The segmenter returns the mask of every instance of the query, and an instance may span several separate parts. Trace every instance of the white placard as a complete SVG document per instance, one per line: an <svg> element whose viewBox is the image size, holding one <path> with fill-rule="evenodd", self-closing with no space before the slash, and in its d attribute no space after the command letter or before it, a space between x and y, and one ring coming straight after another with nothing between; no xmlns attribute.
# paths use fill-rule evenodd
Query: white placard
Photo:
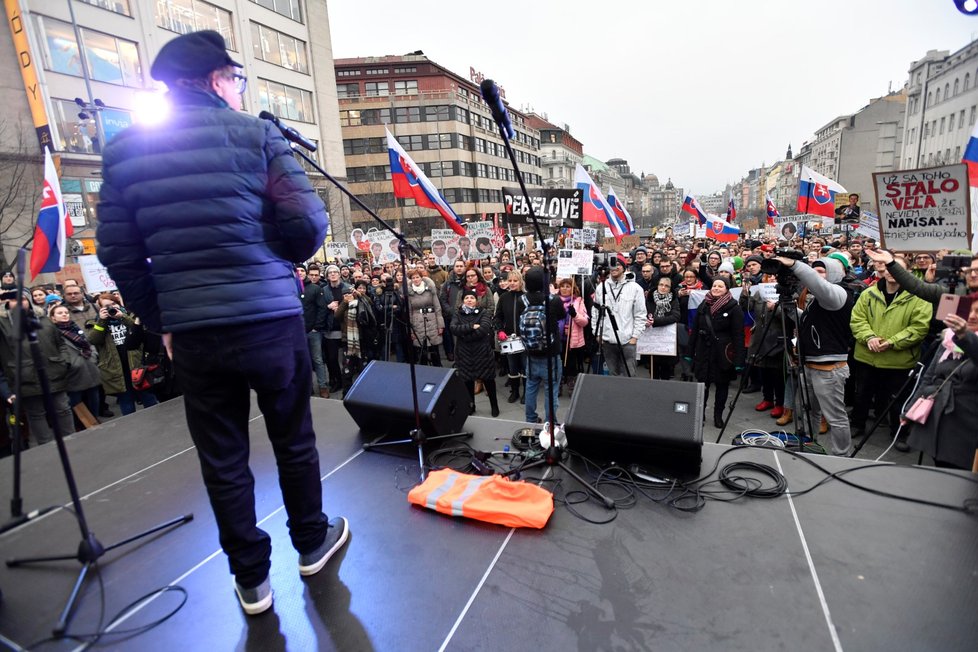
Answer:
<svg viewBox="0 0 978 652"><path fill-rule="evenodd" d="M593 254L591 250L585 249L581 250L567 249L562 249L558 251L557 270L557 278L566 278L577 275L586 275L590 276L592 272L593 260Z"/></svg>
<svg viewBox="0 0 978 652"><path fill-rule="evenodd" d="M867 210L861 212L859 226L854 230L857 234L872 238L879 243L880 238L879 223L879 219L876 214Z"/></svg>
<svg viewBox="0 0 978 652"><path fill-rule="evenodd" d="M323 247L326 257L343 260L349 259L349 245L341 242L332 242L328 243L325 243Z"/></svg>
<svg viewBox="0 0 978 652"><path fill-rule="evenodd" d="M493 253L493 246L492 242L494 235L494 225L492 221L482 221L478 222L470 222L465 225L466 229L467 239L460 242L460 254L467 260L476 260L490 257Z"/></svg>
<svg viewBox="0 0 978 652"><path fill-rule="evenodd" d="M750 289L751 295L759 295L763 301L778 301L777 283L759 283L761 284L752 285Z"/></svg>
<svg viewBox="0 0 978 652"><path fill-rule="evenodd" d="M643 355L676 356L677 347L677 323L661 327L649 327L644 330L639 337L636 346L636 357Z"/></svg>
<svg viewBox="0 0 978 652"><path fill-rule="evenodd" d="M968 167L962 163L938 167L892 172L873 173L873 177L880 217L881 235L880 243L883 247L897 251L937 251L943 249L969 248L971 235Z"/></svg>
<svg viewBox="0 0 978 652"><path fill-rule="evenodd" d="M86 289L90 294L108 291L112 291L117 289L117 285L111 278L105 266L101 264L96 255L84 255L78 257L78 262L80 266Z"/></svg>

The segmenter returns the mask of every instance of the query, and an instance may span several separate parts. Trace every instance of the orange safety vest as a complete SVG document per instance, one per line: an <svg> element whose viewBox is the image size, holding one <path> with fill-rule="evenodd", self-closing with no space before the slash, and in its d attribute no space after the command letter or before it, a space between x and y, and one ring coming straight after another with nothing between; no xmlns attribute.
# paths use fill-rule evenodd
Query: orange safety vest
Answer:
<svg viewBox="0 0 978 652"><path fill-rule="evenodd" d="M526 527L543 528L553 512L553 495L539 486L522 481L513 481L500 475L486 476L467 475L450 469L443 469L430 473L425 481L412 489L408 495L408 502L449 515L465 517L512 527Z"/></svg>

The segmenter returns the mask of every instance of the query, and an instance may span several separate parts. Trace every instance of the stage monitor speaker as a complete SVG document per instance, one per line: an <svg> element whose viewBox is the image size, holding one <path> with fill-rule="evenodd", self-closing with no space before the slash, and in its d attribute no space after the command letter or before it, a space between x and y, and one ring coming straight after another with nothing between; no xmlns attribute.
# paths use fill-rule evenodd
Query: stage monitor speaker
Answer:
<svg viewBox="0 0 978 652"><path fill-rule="evenodd" d="M407 436L415 426L410 367L407 363L372 361L367 365L347 392L342 403L364 435L388 435ZM460 432L468 416L469 397L466 388L453 369L420 365L415 365L416 372L421 429L426 436L446 435Z"/></svg>
<svg viewBox="0 0 978 652"><path fill-rule="evenodd" d="M638 464L664 474L685 479L698 475L702 458L703 433L704 387L701 383L666 381L581 374L578 378L564 425L570 449L596 461L607 462L614 461L623 466Z"/></svg>

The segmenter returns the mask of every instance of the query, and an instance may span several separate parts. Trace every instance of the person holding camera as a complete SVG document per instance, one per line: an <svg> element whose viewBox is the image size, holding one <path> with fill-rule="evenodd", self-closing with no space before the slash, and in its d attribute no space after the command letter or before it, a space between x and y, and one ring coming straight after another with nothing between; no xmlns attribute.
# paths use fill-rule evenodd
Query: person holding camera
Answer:
<svg viewBox="0 0 978 652"><path fill-rule="evenodd" d="M593 324L601 324L600 332L596 334L601 343L602 353L611 376L636 376L636 347L638 339L645 327L647 313L644 293L642 289L634 280L634 275L626 270L617 258L610 258L609 263L608 279L598 283L595 292L591 319Z"/></svg>
<svg viewBox="0 0 978 652"><path fill-rule="evenodd" d="M845 408L845 384L850 374L848 356L851 337L850 321L854 302L853 292L844 285L845 269L840 260L830 257L816 259L811 265L785 256L776 256L775 260L792 273L807 292L808 300L798 319L798 336L810 395L814 396L812 424L820 424L822 416L831 428L831 454L846 457L851 451L851 431L848 414ZM801 392L795 392L797 398Z"/></svg>
<svg viewBox="0 0 978 652"><path fill-rule="evenodd" d="M712 283L703 303L698 310L690 339L690 354L687 361L692 363L695 379L705 384L704 407L709 397L710 384L715 385L714 424L717 428L723 428L723 412L729 392L729 384L744 367L746 354L744 344L744 315L737 300L732 297L730 280L723 276L718 276Z"/></svg>

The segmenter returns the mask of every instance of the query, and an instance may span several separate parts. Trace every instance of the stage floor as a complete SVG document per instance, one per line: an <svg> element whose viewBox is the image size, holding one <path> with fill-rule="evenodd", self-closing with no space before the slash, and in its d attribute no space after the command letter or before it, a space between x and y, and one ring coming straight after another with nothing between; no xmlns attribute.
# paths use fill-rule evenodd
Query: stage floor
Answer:
<svg viewBox="0 0 978 652"><path fill-rule="evenodd" d="M698 513L685 513L640 497L634 509L620 509L611 524L590 524L559 505L545 530L519 530L447 517L410 506L405 494L417 478L416 450L402 448L405 458L361 451L362 438L339 401L313 399L327 514L350 518L350 543L315 577L300 580L287 534L273 457L257 410L252 421L252 460L260 525L272 536L274 609L258 617L246 617L237 606L179 399L72 436L67 443L91 528L105 545L187 512L195 514L192 522L106 554L100 565L106 618L156 588L176 583L187 591L187 604L163 624L115 647L142 650L525 650L974 650L978 631L973 605L978 604L978 522L973 515L876 496L833 481L801 497L709 503ZM11 569L0 565L0 642L17 650L48 636L78 572L77 561ZM966 480L915 467L880 465L845 477L874 488L948 504L978 498L978 486ZM0 558L74 552L79 538L73 515L62 509L0 537ZM68 494L54 445L28 451L22 459L26 509L67 503ZM722 461L752 460L782 468L793 490L815 485L823 476L801 460L768 450L740 449ZM475 448L497 451L521 423L500 419L469 417ZM91 577L69 631L82 634L96 630L101 605L99 582ZM180 596L171 592L149 602L117 629L133 628L161 618L178 604ZM0 459L0 515L9 515L12 463ZM703 469L708 471L727 446L705 445ZM864 461L816 458L834 471L855 467ZM577 507L591 519L606 520L610 513L593 503ZM79 644L64 640L43 649L75 649Z"/></svg>

